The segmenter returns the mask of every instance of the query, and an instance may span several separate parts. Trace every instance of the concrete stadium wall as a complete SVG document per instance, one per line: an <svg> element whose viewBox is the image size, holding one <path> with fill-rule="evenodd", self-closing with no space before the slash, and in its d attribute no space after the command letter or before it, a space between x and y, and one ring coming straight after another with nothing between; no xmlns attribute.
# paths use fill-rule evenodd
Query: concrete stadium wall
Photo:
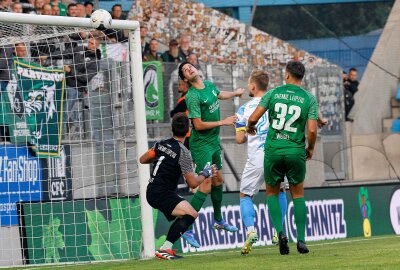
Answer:
<svg viewBox="0 0 400 270"><path fill-rule="evenodd" d="M351 112L350 117L354 118L353 133L358 135L377 134L383 131L382 125L383 119L391 117L390 99L396 95L399 81L400 73L400 0L397 0L394 4L383 31L373 54L360 83L358 92L355 96L355 104Z"/></svg>
<svg viewBox="0 0 400 270"><path fill-rule="evenodd" d="M351 136L350 156L352 161L351 167L350 176L353 181L372 181L394 179L400 180L400 134L392 134L388 136L381 134L372 134L370 135L355 135Z"/></svg>

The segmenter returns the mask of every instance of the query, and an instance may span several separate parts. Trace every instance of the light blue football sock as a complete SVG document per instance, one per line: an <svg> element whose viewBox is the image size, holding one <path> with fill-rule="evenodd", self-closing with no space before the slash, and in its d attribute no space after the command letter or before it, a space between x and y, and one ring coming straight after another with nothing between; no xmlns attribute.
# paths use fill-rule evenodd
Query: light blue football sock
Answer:
<svg viewBox="0 0 400 270"><path fill-rule="evenodd" d="M287 210L287 203L286 192L281 192L283 191L279 192L279 202L281 210L282 218L282 226L284 223Z"/></svg>
<svg viewBox="0 0 400 270"><path fill-rule="evenodd" d="M251 226L254 226L255 218L255 212L252 199L251 197L246 196L241 198L240 199L240 208L242 220L244 224L246 227L247 228Z"/></svg>

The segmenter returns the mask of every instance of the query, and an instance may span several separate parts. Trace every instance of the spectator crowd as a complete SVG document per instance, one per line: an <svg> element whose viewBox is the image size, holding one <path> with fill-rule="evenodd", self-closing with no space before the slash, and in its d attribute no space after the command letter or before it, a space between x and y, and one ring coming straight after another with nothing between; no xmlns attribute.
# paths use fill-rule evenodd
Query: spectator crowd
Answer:
<svg viewBox="0 0 400 270"><path fill-rule="evenodd" d="M98 31L76 33L60 40L47 40L42 44L38 41L32 41L28 43L18 43L11 46L0 46L0 97L6 90L11 77L10 68L12 64L11 57L16 57L22 60L36 62L43 66L52 66L63 65L66 73L66 113L70 112L76 102L86 93L89 81L97 74L96 63L103 56L98 44L103 42L110 44L128 42L127 34L120 30L107 29L102 32ZM57 16L84 17L88 18L94 10L94 5L91 1L81 2L72 2L66 5L57 0L0 0L0 12L24 13L31 14ZM189 36L181 35L169 41L168 48L164 51L160 51L160 44L147 30L143 24L140 28L143 61L158 61L166 63L180 63L184 61L188 61L200 69L198 58L191 47ZM125 19L121 4L115 4L110 12L113 19ZM5 140L8 130L0 120L0 141Z"/></svg>

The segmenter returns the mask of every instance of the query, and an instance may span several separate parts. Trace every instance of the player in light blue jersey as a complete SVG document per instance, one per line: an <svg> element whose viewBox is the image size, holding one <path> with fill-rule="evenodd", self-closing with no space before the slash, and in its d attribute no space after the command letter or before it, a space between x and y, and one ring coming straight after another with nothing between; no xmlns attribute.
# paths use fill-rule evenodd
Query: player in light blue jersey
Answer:
<svg viewBox="0 0 400 270"><path fill-rule="evenodd" d="M255 70L251 74L248 83L249 96L254 98L239 108L237 113L236 134L236 143L241 144L247 142L247 149L248 155L246 164L242 176L240 188L240 207L242 219L247 231L247 238L245 243L241 250L241 254L245 255L249 253L253 244L258 240L258 236L254 226L255 214L252 197L257 193L264 182L264 168L263 164L264 158L264 146L267 135L269 123L268 120L268 114L266 113L260 118L256 126L257 130L256 135L247 137L245 128L248 119L258 105L262 97L267 90L269 79L267 71ZM286 214L287 204L285 189L285 185L283 182L279 198L283 220ZM277 236L275 241L277 242Z"/></svg>

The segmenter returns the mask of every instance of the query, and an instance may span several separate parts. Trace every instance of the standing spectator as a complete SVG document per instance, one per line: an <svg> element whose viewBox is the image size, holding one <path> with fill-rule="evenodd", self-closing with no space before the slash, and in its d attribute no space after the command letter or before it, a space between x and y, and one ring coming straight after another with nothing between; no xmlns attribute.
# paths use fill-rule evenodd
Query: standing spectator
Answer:
<svg viewBox="0 0 400 270"><path fill-rule="evenodd" d="M58 5L52 5L53 14L56 16L60 16L60 9Z"/></svg>
<svg viewBox="0 0 400 270"><path fill-rule="evenodd" d="M54 15L54 12L50 4L45 4L43 7L42 11L42 15Z"/></svg>
<svg viewBox="0 0 400 270"><path fill-rule="evenodd" d="M114 6L113 4L111 11L111 15L113 19L121 20L122 18L122 6L119 4L115 4Z"/></svg>
<svg viewBox="0 0 400 270"><path fill-rule="evenodd" d="M58 7L58 13L54 15L58 15L57 14L60 16L67 16L67 8L64 4L60 3L59 4L59 0L51 0L50 2L53 8L53 11L56 11L57 9L53 7L55 6L59 6Z"/></svg>
<svg viewBox="0 0 400 270"><path fill-rule="evenodd" d="M140 28L141 45L142 51L142 55L148 54L150 50L149 46L149 43L146 42L147 30L145 26L143 25L141 25Z"/></svg>
<svg viewBox="0 0 400 270"><path fill-rule="evenodd" d="M183 58L179 55L179 51L178 44L177 40L173 39L169 42L169 50L163 53L162 58L163 62L178 63L182 62L183 60Z"/></svg>
<svg viewBox="0 0 400 270"><path fill-rule="evenodd" d="M45 4L45 1L43 0L35 0L35 4L34 5L36 13L36 14L41 15L43 14L43 8Z"/></svg>
<svg viewBox="0 0 400 270"><path fill-rule="evenodd" d="M190 55L192 51L190 47L190 44L189 37L185 35L181 35L180 39L179 54L183 60L187 60L188 56Z"/></svg>
<svg viewBox="0 0 400 270"><path fill-rule="evenodd" d="M345 103L345 121L348 121L353 122L353 119L349 118L348 116L354 104L354 94L358 91L358 87L359 83L357 79L357 69L353 67L349 69L349 71L348 76L345 76L343 82L344 87Z"/></svg>
<svg viewBox="0 0 400 270"><path fill-rule="evenodd" d="M152 39L151 41L150 39L149 45L150 49L149 53L144 55L143 59L145 60L143 61L162 61L161 55L158 51L158 43L156 39Z"/></svg>
<svg viewBox="0 0 400 270"><path fill-rule="evenodd" d="M24 60L27 56L27 52L26 47L24 43L16 43L14 46L14 54L16 57Z"/></svg>
<svg viewBox="0 0 400 270"><path fill-rule="evenodd" d="M78 12L77 5L75 3L71 3L68 5L67 12L67 16L72 17L78 17Z"/></svg>
<svg viewBox="0 0 400 270"><path fill-rule="evenodd" d="M77 16L80 17L86 17L86 10L84 5L80 3L78 3L76 4L77 10Z"/></svg>
<svg viewBox="0 0 400 270"><path fill-rule="evenodd" d="M93 3L89 1L87 1L84 3L86 15L87 18L91 18L90 17L93 11Z"/></svg>
<svg viewBox="0 0 400 270"><path fill-rule="evenodd" d="M12 3L12 1L10 0L0 0L0 12L8 12L10 11L10 7Z"/></svg>
<svg viewBox="0 0 400 270"><path fill-rule="evenodd" d="M113 43L122 42L127 42L128 40L123 31L124 30L106 29L104 32L108 39L112 41ZM119 4L115 4L112 8L111 14L113 19L119 19L121 18L122 10L121 5Z"/></svg>
<svg viewBox="0 0 400 270"><path fill-rule="evenodd" d="M66 97L66 119L68 119L69 114L74 106L74 105L79 98L79 93L86 91L86 88L91 79L97 74L97 62L101 57L101 53L99 49L101 39L93 36L89 37L87 47L79 46L67 49L62 52L60 51L53 52L51 56L52 59L72 59L72 64L63 66L66 73L66 85L65 89ZM40 56L41 60L46 60L50 56Z"/></svg>
<svg viewBox="0 0 400 270"><path fill-rule="evenodd" d="M23 8L21 3L13 3L11 6L11 11L14 13L23 13Z"/></svg>

